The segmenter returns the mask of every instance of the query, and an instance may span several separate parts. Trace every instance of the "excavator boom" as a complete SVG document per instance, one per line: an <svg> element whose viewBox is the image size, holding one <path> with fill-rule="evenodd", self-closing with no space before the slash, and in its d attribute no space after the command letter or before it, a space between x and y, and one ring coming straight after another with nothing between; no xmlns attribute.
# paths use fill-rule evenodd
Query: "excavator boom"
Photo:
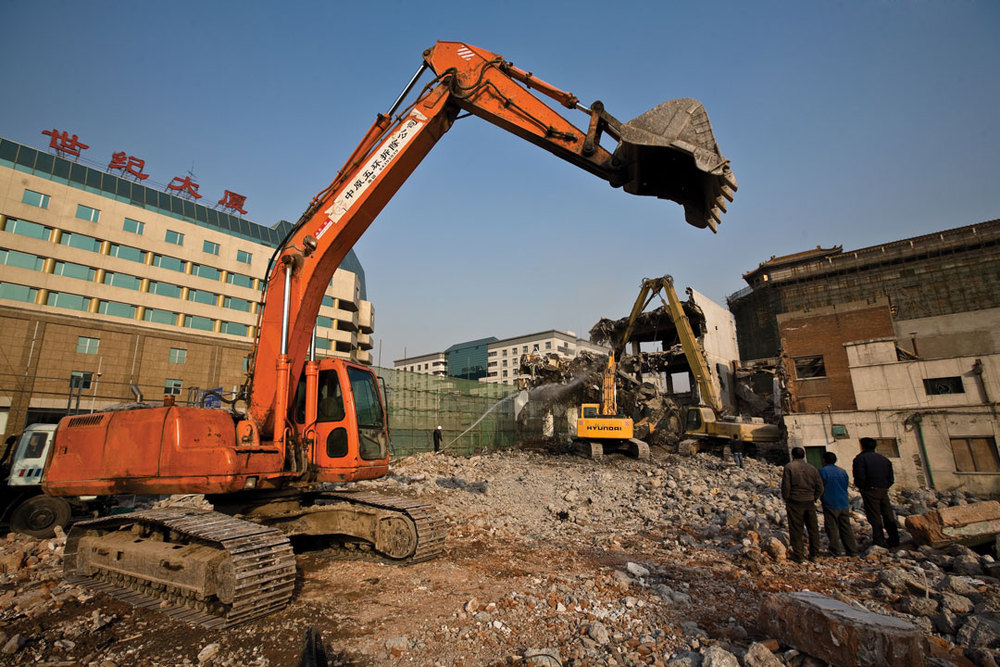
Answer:
<svg viewBox="0 0 1000 667"><path fill-rule="evenodd" d="M667 101L625 125L606 112L600 101L583 108L575 96L537 78L491 52L459 42L439 42L424 52L424 65L437 75L399 115L381 113L332 183L317 196L272 259L248 389L250 416L263 438L272 438L283 449L285 429L281 424L304 365L309 342L325 287L346 253L462 111L476 115L629 192L673 200L684 205L686 219L697 226L714 228L736 186L727 160L720 155L702 105L690 99ZM568 108L577 108L589 116L586 129L579 129L531 92L532 88ZM611 151L600 145L605 132L618 143Z"/></svg>

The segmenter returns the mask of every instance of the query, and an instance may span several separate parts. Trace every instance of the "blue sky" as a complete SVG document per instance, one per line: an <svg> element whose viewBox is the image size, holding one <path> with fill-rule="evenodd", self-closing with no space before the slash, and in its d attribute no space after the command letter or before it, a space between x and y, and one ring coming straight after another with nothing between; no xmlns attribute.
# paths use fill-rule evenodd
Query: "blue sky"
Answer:
<svg viewBox="0 0 1000 667"><path fill-rule="evenodd" d="M420 63L421 52L439 39L461 41L493 51L589 103L598 98L624 123L666 99L691 96L702 101L741 187L717 234L686 225L679 205L629 195L476 118L463 119L444 137L356 246L376 311L375 355L385 365L402 356L442 350L454 343L493 335L501 338L555 328L585 334L599 317L627 315L642 278L668 274L719 302L745 285L740 276L770 257L833 244L853 249L1000 217L996 162L1000 149L1000 3L993 0L757 2L422 2L71 2L4 0L0 6L7 55L0 71L0 136L44 149L43 129L69 130L92 147L84 156L100 161L119 149L145 159L152 180L163 183L192 169L205 194L220 196L225 188L246 195L247 218L263 224L297 219L315 193L327 185L378 113L386 111ZM587 122L582 113L566 113L578 126Z"/></svg>

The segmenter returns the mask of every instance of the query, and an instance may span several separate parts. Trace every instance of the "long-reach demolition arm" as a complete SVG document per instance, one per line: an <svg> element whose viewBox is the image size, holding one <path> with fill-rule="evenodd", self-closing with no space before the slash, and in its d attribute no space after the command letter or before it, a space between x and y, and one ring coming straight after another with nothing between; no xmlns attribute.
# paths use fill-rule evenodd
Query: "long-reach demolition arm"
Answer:
<svg viewBox="0 0 1000 667"><path fill-rule="evenodd" d="M458 42L439 42L423 53L424 63L388 113L379 116L330 185L318 194L271 259L251 369L243 397L249 397L249 416L240 426L241 439L248 443L269 441L286 452L293 430L285 425L288 407L304 371L311 335L325 289L344 256L425 156L463 111L480 117L633 194L670 199L683 205L688 223L715 229L737 185L727 162L719 152L702 104L688 98L666 102L624 125L605 112L600 101L584 108L573 96L512 65L494 53ZM534 95L529 88L590 116L586 130L578 129ZM398 110L427 67L436 75L411 105ZM619 143L611 153L599 142L605 132Z"/></svg>

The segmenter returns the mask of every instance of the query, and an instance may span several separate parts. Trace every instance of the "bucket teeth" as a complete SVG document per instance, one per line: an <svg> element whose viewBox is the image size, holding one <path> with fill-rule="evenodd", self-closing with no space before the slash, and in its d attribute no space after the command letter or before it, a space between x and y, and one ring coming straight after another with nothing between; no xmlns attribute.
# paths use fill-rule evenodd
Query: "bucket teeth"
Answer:
<svg viewBox="0 0 1000 667"><path fill-rule="evenodd" d="M664 102L622 126L620 143L614 155L624 167L621 182L612 184L622 186L626 192L672 200L684 206L686 222L701 228L708 227L715 231L727 206L718 202L723 198L732 201L737 184L726 158L719 152L708 116L700 102L688 97Z"/></svg>
<svg viewBox="0 0 1000 667"><path fill-rule="evenodd" d="M715 206L724 213L727 211L727 205L726 198L721 195L716 197L715 202Z"/></svg>

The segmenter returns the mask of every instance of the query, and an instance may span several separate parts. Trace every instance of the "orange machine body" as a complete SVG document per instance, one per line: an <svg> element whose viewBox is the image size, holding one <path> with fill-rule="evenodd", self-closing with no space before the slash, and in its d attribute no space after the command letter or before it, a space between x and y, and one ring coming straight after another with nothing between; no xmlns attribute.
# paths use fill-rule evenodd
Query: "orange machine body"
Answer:
<svg viewBox="0 0 1000 667"><path fill-rule="evenodd" d="M342 360L326 359L314 364L316 383L305 380L299 386L288 420L295 425L297 439L305 444L305 474L291 474L283 452L272 443L260 442L248 423L226 410L175 406L117 411L65 417L59 424L42 484L44 492L53 496L192 493L222 494L254 489L279 488L298 478L313 482L352 481L380 477L388 471L388 435L383 404L378 385L369 369ZM314 418L306 423L307 413Z"/></svg>

